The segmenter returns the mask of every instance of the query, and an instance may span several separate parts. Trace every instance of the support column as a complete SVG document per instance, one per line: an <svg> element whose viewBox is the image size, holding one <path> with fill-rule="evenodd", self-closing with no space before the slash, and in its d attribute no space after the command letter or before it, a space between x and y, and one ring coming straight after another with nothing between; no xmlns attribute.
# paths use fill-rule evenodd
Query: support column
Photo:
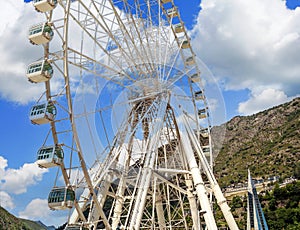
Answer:
<svg viewBox="0 0 300 230"><path fill-rule="evenodd" d="M164 230L166 229L166 225L165 220L163 207L162 198L160 191L157 191L156 193L155 206L158 219L159 228L160 230Z"/></svg>
<svg viewBox="0 0 300 230"><path fill-rule="evenodd" d="M211 168L202 150L199 142L195 134L189 125L188 125L187 121L183 119L187 133L184 133L184 138L188 141L187 143L193 144L193 146L199 157L201 162L201 165L203 168L209 181L218 204L228 225L231 230L237 230L239 229L235 221L225 198L215 178ZM193 160L195 160L193 152L192 151L191 158ZM191 148L189 144L188 146L190 148ZM199 172L201 171L198 168Z"/></svg>
<svg viewBox="0 0 300 230"><path fill-rule="evenodd" d="M192 180L189 178L188 177L185 181L189 191L188 195L189 205L190 203L190 208L192 216L193 224L193 229L197 230L201 229L200 226L200 220L199 216L198 211L196 200L192 192L193 192L193 187Z"/></svg>
<svg viewBox="0 0 300 230"><path fill-rule="evenodd" d="M196 161L192 147L189 139L187 133L181 133L181 145L183 149L183 152L186 156L187 162L189 166L192 176L195 188L196 188L197 195L200 202L201 208L205 213L203 216L205 220L208 230L217 230L217 226L216 223L211 207L204 183L201 174L200 170Z"/></svg>

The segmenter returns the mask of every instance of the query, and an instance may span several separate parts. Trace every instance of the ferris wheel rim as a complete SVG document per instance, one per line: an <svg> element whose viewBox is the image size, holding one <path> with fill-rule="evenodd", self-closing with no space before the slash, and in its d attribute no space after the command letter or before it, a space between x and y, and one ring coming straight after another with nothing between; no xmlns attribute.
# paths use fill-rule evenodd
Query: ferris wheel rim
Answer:
<svg viewBox="0 0 300 230"><path fill-rule="evenodd" d="M64 44L64 62L66 66L65 70L66 69L69 67L68 53L72 48L68 46L68 33L65 33ZM69 9L70 11L71 2L73 1L69 0L67 1L68 9L66 12L68 15L68 22L69 20L70 15ZM80 141L78 137L78 134L76 130L76 129L75 125L74 128L72 127L74 133L76 138L78 138L78 143L80 143ZM67 95L68 95L67 97L71 99L72 95L69 93ZM172 27L172 31L175 36L176 34L176 33L174 29ZM70 86L71 85L67 84L67 89L68 87L69 91L70 92ZM177 56L180 52L180 49L178 49L178 51ZM193 56L194 54L194 53L192 49L191 50ZM186 33L187 32L184 32L187 37L188 37ZM196 69L198 69L197 64L196 65ZM68 76L67 72L65 75ZM112 3L112 1L110 1L108 2ZM182 58L183 62L185 61ZM207 102L204 103L207 105ZM207 126L210 127L210 124ZM170 26L171 28L171 24L170 22ZM207 108L209 107L207 106L206 106ZM73 114L73 112L70 113ZM177 39L176 41L178 42ZM68 24L67 22L66 24ZM73 121L73 118L72 119ZM210 136L210 133L209 134Z"/></svg>
<svg viewBox="0 0 300 230"><path fill-rule="evenodd" d="M69 67L73 64L69 58L70 52L74 53L78 52L69 45L69 22L72 17L70 11L73 0L66 0L64 5L64 1L59 1L59 3L65 11L64 12L64 20L63 35L62 39L63 43L63 53L62 57L63 63L63 74L65 82L65 94L67 101L69 118L71 125L72 137L75 142L76 148L80 161L86 184L90 192L93 201L101 212L100 215L105 225L109 227L110 225L107 220L105 215L100 207L94 192L94 186L92 182L92 176L91 171L87 169L87 167L81 146L81 142L75 120L76 120L76 115L74 111L73 102L72 88ZM193 65L198 75L200 74L198 62L192 59L196 57L190 43L187 47L190 51L191 56L185 57L182 52L184 40L179 41L176 36L177 33L173 27L172 18L170 19L166 16L169 26L170 31L176 38L173 42L177 43L176 53L173 64L171 64L170 71L165 78L159 76L161 81L167 82L171 80L171 70L175 65L178 55L183 64L182 76L178 76L173 83L174 84L181 79L183 75L187 79L189 83L193 83L192 75L189 68L190 64ZM134 70L138 65L135 60L129 61L127 60L131 57L124 51L122 51L122 55L127 55L126 62L131 63L127 65L127 69ZM125 69L121 68L123 76L126 76L134 84L142 80L140 79L131 77ZM195 115L195 122L198 122L198 118L196 102L194 94L190 94L193 103ZM80 207L75 203L78 214L84 222L88 221L84 216ZM46 82L46 90L47 98L51 98L50 91L50 83ZM149 62L149 68L160 69L156 67L161 63ZM158 5L162 8L165 16L169 13L162 7L164 1L158 1ZM70 181L66 172L63 173L66 184L70 184ZM55 128L55 122L51 122L52 132L55 137L56 133ZM188 42L189 38L185 29L182 29ZM205 97L203 100L206 109L208 104ZM87 60L94 61L97 59L90 57L91 58L85 57ZM116 68L111 70L117 73L119 69ZM104 68L108 68L111 66L103 64ZM210 123L208 118L208 130L210 129ZM113 4L113 0L109 0L108 3ZM115 12L117 18L121 19L119 15ZM54 138L54 142L58 144L58 140ZM166 72L166 67L164 67L162 72ZM173 6L174 4L173 0L167 1L172 3ZM77 68L84 68L78 64ZM208 131L209 138L210 141L210 131ZM161 44L160 38L157 42ZM159 54L159 61L161 58L161 54ZM62 167L62 171L67 170ZM82 49L80 55L83 55ZM164 66L166 66L166 62L164 62ZM124 83L122 86L126 88ZM191 92L193 93L193 89L191 88ZM210 142L208 146L212 146ZM208 115L208 113L205 109L206 114ZM140 70L144 71L141 67ZM118 84L118 81L114 82ZM89 2L94 2L93 0ZM202 89L201 85L200 89Z"/></svg>

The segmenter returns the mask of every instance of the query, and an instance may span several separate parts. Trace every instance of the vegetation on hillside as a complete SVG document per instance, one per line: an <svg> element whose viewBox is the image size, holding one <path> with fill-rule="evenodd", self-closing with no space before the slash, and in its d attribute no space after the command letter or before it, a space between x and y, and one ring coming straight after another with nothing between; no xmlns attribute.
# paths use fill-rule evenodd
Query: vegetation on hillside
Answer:
<svg viewBox="0 0 300 230"><path fill-rule="evenodd" d="M288 184L284 187L279 187L279 184L277 183L272 191L268 191L261 195L259 195L259 199L261 203L268 226L270 230L300 230L300 181L295 182ZM231 210L238 225L240 229L246 229L247 219L247 196L235 196L229 203ZM216 216L218 220L218 227L225 227L226 225L225 221L219 208L216 208Z"/></svg>
<svg viewBox="0 0 300 230"><path fill-rule="evenodd" d="M15 217L8 212L0 206L0 229L19 229L30 230L30 228L24 223L19 219Z"/></svg>
<svg viewBox="0 0 300 230"><path fill-rule="evenodd" d="M267 220L270 229L279 229L292 230L296 230L300 229L300 182L298 181L280 188L278 184L277 184L272 192L268 192L263 196L260 197L261 203L263 204L265 216Z"/></svg>
<svg viewBox="0 0 300 230"><path fill-rule="evenodd" d="M216 133L225 126L226 130L225 139L222 147L215 161L215 172L219 182L222 187L244 182L247 177L247 169L249 168L253 177L258 178L266 179L273 176L279 176L282 180L291 176L299 178L300 172L300 143L299 139L300 135L300 98L296 98L290 102L250 116L238 116L232 119L228 122L220 127L214 127Z"/></svg>
<svg viewBox="0 0 300 230"><path fill-rule="evenodd" d="M0 230L5 230L9 229L14 230L40 230L47 229L33 221L28 220L20 219L14 216L0 206Z"/></svg>

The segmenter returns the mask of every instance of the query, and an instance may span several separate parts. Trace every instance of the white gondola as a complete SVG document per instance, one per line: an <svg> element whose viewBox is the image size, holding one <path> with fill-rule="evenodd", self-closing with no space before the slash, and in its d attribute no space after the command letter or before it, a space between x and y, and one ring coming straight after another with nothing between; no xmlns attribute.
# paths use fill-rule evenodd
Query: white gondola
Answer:
<svg viewBox="0 0 300 230"><path fill-rule="evenodd" d="M200 135L204 138L208 138L209 136L208 128L204 128L206 129L201 129L200 131Z"/></svg>
<svg viewBox="0 0 300 230"><path fill-rule="evenodd" d="M190 48L190 42L187 40L183 40L181 44L181 48L184 49Z"/></svg>
<svg viewBox="0 0 300 230"><path fill-rule="evenodd" d="M202 150L205 156L208 157L210 156L210 146L209 145L207 146L202 146Z"/></svg>
<svg viewBox="0 0 300 230"><path fill-rule="evenodd" d="M62 164L64 155L63 150L60 146L42 146L38 151L37 155L37 159L36 163L37 163L39 167L44 168L48 168L58 166Z"/></svg>
<svg viewBox="0 0 300 230"><path fill-rule="evenodd" d="M206 109L199 109L198 111L198 115L199 119L202 119L207 117L206 113Z"/></svg>
<svg viewBox="0 0 300 230"><path fill-rule="evenodd" d="M177 23L179 24L175 24L174 27L175 32L178 33L184 32L184 29L181 23Z"/></svg>
<svg viewBox="0 0 300 230"><path fill-rule="evenodd" d="M167 13L168 17L172 18L178 16L178 12L176 7L173 7L169 9L168 8Z"/></svg>
<svg viewBox="0 0 300 230"><path fill-rule="evenodd" d="M70 187L54 187L51 191L48 197L48 205L50 209L55 210L63 210L68 208L72 208L74 204L75 198L75 194L74 190Z"/></svg>
<svg viewBox="0 0 300 230"><path fill-rule="evenodd" d="M191 76L191 80L194 82L200 82L200 73L196 73Z"/></svg>
<svg viewBox="0 0 300 230"><path fill-rule="evenodd" d="M45 124L55 120L56 112L57 114L56 108L53 103L54 102L46 102L46 103L35 105L31 108L30 114L29 117L30 119L33 124Z"/></svg>
<svg viewBox="0 0 300 230"><path fill-rule="evenodd" d="M80 225L66 225L68 226L64 229L67 230L87 230L89 229L85 227Z"/></svg>
<svg viewBox="0 0 300 230"><path fill-rule="evenodd" d="M194 94L195 99L198 100L203 100L204 99L204 95L202 90L198 90L200 91L196 91Z"/></svg>
<svg viewBox="0 0 300 230"><path fill-rule="evenodd" d="M33 0L33 4L35 8L38 12L43 12L41 13L47 12L52 10L56 7L57 3L57 0Z"/></svg>
<svg viewBox="0 0 300 230"><path fill-rule="evenodd" d="M192 56L188 57L185 61L185 64L188 66L196 64L195 63L195 58Z"/></svg>
<svg viewBox="0 0 300 230"><path fill-rule="evenodd" d="M32 44L40 45L43 44L50 42L53 37L54 34L52 29L49 23L41 23L31 27L29 30L29 39Z"/></svg>
<svg viewBox="0 0 300 230"><path fill-rule="evenodd" d="M28 66L26 75L29 81L35 83L44 82L49 80L53 75L53 69L51 65L47 60L43 60L43 61L36 62L31 64Z"/></svg>

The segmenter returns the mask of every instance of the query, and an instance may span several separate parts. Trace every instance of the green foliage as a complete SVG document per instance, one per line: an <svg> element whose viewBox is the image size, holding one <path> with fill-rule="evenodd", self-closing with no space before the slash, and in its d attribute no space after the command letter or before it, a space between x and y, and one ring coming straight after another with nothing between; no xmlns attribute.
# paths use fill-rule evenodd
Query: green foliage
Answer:
<svg viewBox="0 0 300 230"><path fill-rule="evenodd" d="M294 171L294 176L296 179L300 179L300 162L299 160L296 164Z"/></svg>
<svg viewBox="0 0 300 230"><path fill-rule="evenodd" d="M275 184L273 191L269 192L262 196L259 196L259 199L263 208L264 214L268 225L270 230L276 230L281 229L288 230L296 230L300 229L300 181L299 181L288 184L284 187L279 187L279 184ZM246 209L247 205L245 197L234 197L230 203L233 213L235 217L239 216L237 223L240 229L245 229L246 223L246 216L247 211ZM243 207L243 209L237 207Z"/></svg>
<svg viewBox="0 0 300 230"><path fill-rule="evenodd" d="M244 182L247 177L247 169L249 168L253 176L257 178L279 176L279 180L282 181L286 178L293 176L300 179L300 143L299 139L300 115L300 98L297 98L292 101L275 107L251 116L239 116L234 118L221 127L227 127L224 142L215 162L215 172L219 183L221 187L226 187L231 184L235 184L240 182Z"/></svg>
<svg viewBox="0 0 300 230"><path fill-rule="evenodd" d="M9 229L14 230L41 230L45 229L45 228L33 221L28 220L20 219L14 216L8 212L3 208L0 205L0 230L5 230Z"/></svg>
<svg viewBox="0 0 300 230"><path fill-rule="evenodd" d="M237 210L235 209L239 208L243 207L243 202L241 198L237 196L235 196L231 202L231 207L232 211Z"/></svg>

